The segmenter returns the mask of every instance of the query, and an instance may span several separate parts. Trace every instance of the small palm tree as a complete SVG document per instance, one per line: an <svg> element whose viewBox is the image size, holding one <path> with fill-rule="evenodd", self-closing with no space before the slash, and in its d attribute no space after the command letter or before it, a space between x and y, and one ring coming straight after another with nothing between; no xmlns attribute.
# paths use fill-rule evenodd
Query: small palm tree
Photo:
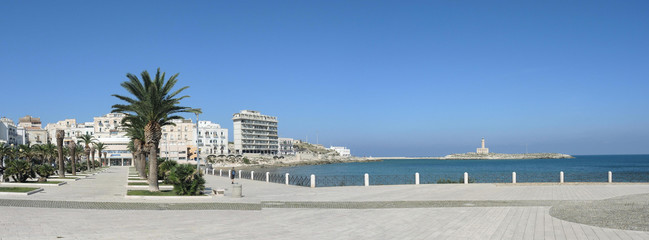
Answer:
<svg viewBox="0 0 649 240"><path fill-rule="evenodd" d="M96 142L95 141L94 146L98 153L102 166L105 166L104 161L102 158L102 153L106 148L105 144L100 142Z"/></svg>
<svg viewBox="0 0 649 240"><path fill-rule="evenodd" d="M48 142L47 144L42 145L42 149L44 153L45 158L47 159L50 166L52 166L52 158L55 156L56 152L56 147L55 145Z"/></svg>
<svg viewBox="0 0 649 240"><path fill-rule="evenodd" d="M116 104L112 106L112 112L126 113L129 118L140 117L144 123L144 148L148 150L149 166L149 174L148 179L150 192L159 192L157 168L158 146L162 134L161 127L167 125L174 125L171 120L183 118L173 114L182 113L200 113L200 110L187 107L178 106L181 100L190 96L186 96L176 97L183 91L189 87L186 86L172 92L172 90L177 82L178 73L165 80L165 72L161 73L159 68L153 80L146 70L141 73L142 82L136 76L129 73L126 75L129 80L121 84L134 98L113 94L113 95L127 104Z"/></svg>
<svg viewBox="0 0 649 240"><path fill-rule="evenodd" d="M86 157L87 165L89 171L91 168L90 158L90 154L91 148L90 150L90 145L94 143L95 139L92 135L88 134L84 134L79 137L78 143L82 143L85 145L84 149Z"/></svg>

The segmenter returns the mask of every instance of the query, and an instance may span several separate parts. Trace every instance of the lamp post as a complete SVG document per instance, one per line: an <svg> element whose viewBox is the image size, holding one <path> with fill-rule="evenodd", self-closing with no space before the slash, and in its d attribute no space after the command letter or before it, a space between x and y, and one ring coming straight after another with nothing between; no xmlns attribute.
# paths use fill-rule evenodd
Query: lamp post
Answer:
<svg viewBox="0 0 649 240"><path fill-rule="evenodd" d="M200 158L199 151L200 153L199 142L199 112L195 112L196 116L196 140L197 138L196 142L197 150L196 149L197 159L197 169L200 174Z"/></svg>

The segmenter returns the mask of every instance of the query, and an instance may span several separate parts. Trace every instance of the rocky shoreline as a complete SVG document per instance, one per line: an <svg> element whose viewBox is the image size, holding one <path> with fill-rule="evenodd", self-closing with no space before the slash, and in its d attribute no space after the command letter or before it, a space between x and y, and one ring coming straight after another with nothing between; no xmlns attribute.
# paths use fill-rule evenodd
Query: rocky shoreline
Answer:
<svg viewBox="0 0 649 240"><path fill-rule="evenodd" d="M523 159L563 159L574 158L573 156L565 154L555 153L539 153L517 154L493 153L484 154L470 153L465 153L463 154L453 154L447 155L437 159L448 160L500 160Z"/></svg>

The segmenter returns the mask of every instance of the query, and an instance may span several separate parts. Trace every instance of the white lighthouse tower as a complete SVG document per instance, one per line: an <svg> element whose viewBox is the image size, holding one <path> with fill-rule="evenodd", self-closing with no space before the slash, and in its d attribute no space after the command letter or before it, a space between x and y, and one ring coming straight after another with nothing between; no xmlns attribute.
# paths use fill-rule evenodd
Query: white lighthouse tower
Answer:
<svg viewBox="0 0 649 240"><path fill-rule="evenodd" d="M487 154L489 153L489 149L487 148L485 148L485 140L483 137L481 143L481 148L477 148L476 151L477 154Z"/></svg>

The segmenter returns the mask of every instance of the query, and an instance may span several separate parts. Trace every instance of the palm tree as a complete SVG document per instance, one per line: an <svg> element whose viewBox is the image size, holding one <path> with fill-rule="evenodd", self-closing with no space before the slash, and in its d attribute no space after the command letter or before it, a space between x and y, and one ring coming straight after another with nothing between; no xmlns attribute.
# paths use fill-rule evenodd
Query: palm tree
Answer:
<svg viewBox="0 0 649 240"><path fill-rule="evenodd" d="M149 166L149 174L148 179L150 191L155 192L159 191L157 170L158 145L162 134L161 127L167 125L174 125L171 120L183 118L172 114L183 113L200 113L200 110L188 107L178 106L181 100L190 96L177 97L182 91L188 88L188 85L172 92L171 92L177 81L178 74L175 74L165 81L165 73L161 73L158 68L154 79L151 78L146 70L141 73L142 80L141 83L137 76L129 73L126 75L129 80L121 84L134 98L113 94L113 95L127 104L116 104L112 106L112 112L118 112L127 114L128 121L132 122L133 118L141 118L145 124L144 127L144 149L148 150Z"/></svg>
<svg viewBox="0 0 649 240"><path fill-rule="evenodd" d="M80 164L82 160L81 159L82 155L84 155L85 151L82 145L76 145L74 152L77 163L79 163ZM89 170L88 166L86 166L86 171Z"/></svg>
<svg viewBox="0 0 649 240"><path fill-rule="evenodd" d="M132 139L129 143L133 157L133 160L138 171L138 175L143 179L147 179L146 172L146 151L142 150L144 149L143 143L145 142L144 137L144 120L141 118L133 116L133 117L124 118L122 122L123 126L125 127L126 135Z"/></svg>
<svg viewBox="0 0 649 240"><path fill-rule="evenodd" d="M9 157L11 154L12 149L11 148L9 145L5 144L0 144L0 167L3 167L4 165L4 159L5 157Z"/></svg>
<svg viewBox="0 0 649 240"><path fill-rule="evenodd" d="M74 176L76 176L76 165L77 145L72 140L69 145L71 160L70 158L71 164L71 174Z"/></svg>
<svg viewBox="0 0 649 240"><path fill-rule="evenodd" d="M90 150L90 145L94 143L95 139L92 135L88 134L84 134L79 137L78 143L84 143L85 145L84 149L86 157L87 166L87 170L90 170L91 168L90 155L91 148Z"/></svg>
<svg viewBox="0 0 649 240"><path fill-rule="evenodd" d="M56 151L56 147L55 145L48 142L47 144L42 145L42 149L44 154L44 156L48 161L49 165L52 166L52 159L54 156Z"/></svg>
<svg viewBox="0 0 649 240"><path fill-rule="evenodd" d="M105 144L100 142L95 142L94 145L96 150L97 150L99 157L100 161L102 164L102 166L106 166L104 164L104 160L102 158L102 153L106 148Z"/></svg>
<svg viewBox="0 0 649 240"><path fill-rule="evenodd" d="M61 178L65 177L65 163L63 159L63 141L65 134L64 130L56 130L56 135L58 152L59 176Z"/></svg>
<svg viewBox="0 0 649 240"><path fill-rule="evenodd" d="M31 162L35 154L30 144L22 144L18 145L19 156L24 160L31 164Z"/></svg>

